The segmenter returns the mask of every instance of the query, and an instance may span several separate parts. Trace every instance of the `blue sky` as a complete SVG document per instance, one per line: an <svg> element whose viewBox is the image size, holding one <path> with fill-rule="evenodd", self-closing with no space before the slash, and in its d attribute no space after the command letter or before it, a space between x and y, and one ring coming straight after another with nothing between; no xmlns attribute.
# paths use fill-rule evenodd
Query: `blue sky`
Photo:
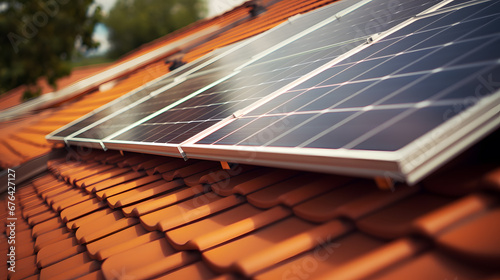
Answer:
<svg viewBox="0 0 500 280"><path fill-rule="evenodd" d="M109 33L107 27L102 24L98 24L94 30L93 39L101 43L100 44L100 45L96 52L97 54L101 54L106 52L109 49L110 45L108 39L108 35ZM103 13L107 14L112 7L116 1L117 0L95 0L95 3L101 6L103 11Z"/></svg>

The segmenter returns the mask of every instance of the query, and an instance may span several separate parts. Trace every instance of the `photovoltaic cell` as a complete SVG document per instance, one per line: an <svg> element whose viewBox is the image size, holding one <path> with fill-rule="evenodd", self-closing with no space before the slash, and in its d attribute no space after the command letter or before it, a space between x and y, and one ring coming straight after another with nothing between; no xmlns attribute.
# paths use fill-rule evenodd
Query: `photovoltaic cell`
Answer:
<svg viewBox="0 0 500 280"><path fill-rule="evenodd" d="M63 137L67 137L89 126L100 122L105 118L113 114L117 114L127 110L129 106L146 97L152 92L161 88L164 86L173 82L175 78L181 76L206 62L211 59L218 52L212 52L197 60L180 68L175 71L170 73L164 77L159 79L155 82L147 85L137 90L131 92L109 103L95 111L73 123L51 134L50 137L54 137L58 138Z"/></svg>
<svg viewBox="0 0 500 280"><path fill-rule="evenodd" d="M304 82L289 90L200 140L195 144L277 147L285 147L390 151L398 150L472 106L480 100L498 90L500 77L499 54L500 31L496 28L500 19L500 2L489 1L459 9L424 16Z"/></svg>
<svg viewBox="0 0 500 280"><path fill-rule="evenodd" d="M244 161L245 151L251 151L252 163L289 168L296 166L315 171L388 176L414 182L446 160L441 153L452 154L448 149L458 139L467 146L499 120L492 121L498 104L483 99L498 100L500 84L500 1L454 1L444 4L437 0L419 1L343 0L299 17L295 17L276 28L252 38L217 51L111 103L80 120L51 134L47 139L66 140L71 144L93 142L109 148L138 150L198 158ZM427 147L443 146L429 154Z"/></svg>
<svg viewBox="0 0 500 280"><path fill-rule="evenodd" d="M308 28L321 21L331 17L332 13L350 6L357 1L351 0L337 2L313 12L315 16L305 16L295 20L293 26L283 26L277 31L266 33L255 40L251 39L241 43L237 43L233 48L238 50L230 52L231 47L226 47L224 55L220 55L217 60L193 72L190 70L206 62L215 55L210 55L194 63L186 65L182 70L152 85L153 89L142 90L123 99L103 110L77 123L53 135L57 137L67 137L81 141L86 139L101 140L132 124L140 118L146 117L184 97L216 81L213 77L221 78L220 74L227 74L228 69L232 70L247 61L252 57L278 44L299 32ZM187 71L191 71L187 81L161 94L152 98L148 98L149 93L175 81L174 78L184 75ZM133 133L135 142L145 138ZM205 77L205 84L198 83L200 75ZM131 104L140 104L135 108L131 109L127 106ZM194 81L198 86L191 85ZM157 103L164 106L156 105L150 103ZM174 95L172 90L178 90ZM212 73L218 72L219 76ZM170 98L172 94L176 98ZM182 94L178 95L180 90ZM182 125L186 128L186 124Z"/></svg>
<svg viewBox="0 0 500 280"><path fill-rule="evenodd" d="M217 71L208 74L191 78L174 86L168 90L168 94L165 92L152 96L144 102L138 104L102 123L73 137L76 138L101 139L115 132L126 127L131 124L140 120L175 102L191 93L201 89L218 79L225 77L229 72Z"/></svg>
<svg viewBox="0 0 500 280"><path fill-rule="evenodd" d="M332 59L365 42L367 36L368 28L382 31L392 27L428 7L438 1L428 1L424 2L406 1L400 2L396 5L390 5L385 1L371 1L346 15L306 34L306 35L256 60L239 70L235 75L181 104L144 121L108 141L117 141L168 144L180 144L195 135L191 133L179 133L179 131L196 131L211 126L204 123L213 124L230 116L234 113L269 95L299 78L324 65ZM279 33L297 33L295 24L300 18L290 25L282 27ZM331 10L330 16L340 11ZM377 64L376 60L365 63ZM280 41L275 38L274 44ZM284 38L291 36L287 34Z"/></svg>

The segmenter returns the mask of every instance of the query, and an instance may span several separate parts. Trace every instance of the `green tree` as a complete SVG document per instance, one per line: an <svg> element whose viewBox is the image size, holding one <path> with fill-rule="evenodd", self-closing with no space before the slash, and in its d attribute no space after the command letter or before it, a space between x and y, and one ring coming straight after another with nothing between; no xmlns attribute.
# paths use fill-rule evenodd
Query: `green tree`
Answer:
<svg viewBox="0 0 500 280"><path fill-rule="evenodd" d="M116 58L142 45L187 25L199 19L204 10L204 1L200 0L118 0L105 19L104 22L110 31L109 38L111 44L110 57Z"/></svg>
<svg viewBox="0 0 500 280"><path fill-rule="evenodd" d="M46 77L51 86L56 90L56 80L61 77L69 75L71 70L70 63L72 55L77 49L90 49L99 46L91 39L95 24L100 20L100 7L93 4L93 0L8 0L0 2L0 94L20 85L27 85L28 89L25 93L25 98L36 96L41 91L35 84L40 77Z"/></svg>

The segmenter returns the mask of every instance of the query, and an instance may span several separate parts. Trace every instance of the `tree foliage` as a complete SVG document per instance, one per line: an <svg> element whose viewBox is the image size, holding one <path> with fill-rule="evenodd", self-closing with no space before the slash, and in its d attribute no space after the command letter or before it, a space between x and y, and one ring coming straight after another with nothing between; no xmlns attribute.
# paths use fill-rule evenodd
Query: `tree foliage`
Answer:
<svg viewBox="0 0 500 280"><path fill-rule="evenodd" d="M30 97L40 91L35 84L40 77L46 77L50 85L55 88L57 79L69 74L71 70L70 63L71 57L77 48L90 49L98 46L92 39L92 35L95 25L100 19L100 8L93 5L93 0L6 0L0 2L0 94L20 85L25 85L29 87L24 97Z"/></svg>
<svg viewBox="0 0 500 280"><path fill-rule="evenodd" d="M104 22L110 31L109 38L111 45L110 56L116 58L138 47L143 44L151 41L187 25L199 19L203 11L204 1L200 0L118 0L105 19Z"/></svg>

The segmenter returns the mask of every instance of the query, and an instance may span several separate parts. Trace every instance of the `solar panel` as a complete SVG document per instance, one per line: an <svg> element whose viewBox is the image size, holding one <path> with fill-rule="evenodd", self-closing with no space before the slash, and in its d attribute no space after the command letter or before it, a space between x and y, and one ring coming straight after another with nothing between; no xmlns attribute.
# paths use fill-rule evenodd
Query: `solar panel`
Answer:
<svg viewBox="0 0 500 280"><path fill-rule="evenodd" d="M381 168L387 175L413 182L440 163L435 162L427 166L421 166L434 156L442 156L441 141L450 133L462 135L459 129L477 120L472 118L473 113L481 112L494 115L487 120L495 119L491 127L498 125L499 100L500 62L500 33L497 28L500 21L500 2L488 1L456 9L444 9L417 18L411 23L360 50L348 58L334 63L322 72L242 115L209 134L198 138L194 145L184 145L183 149L189 155L207 157L202 150L208 148L221 154L223 149L237 151L246 156L242 151L254 151L253 161L270 164L266 156L285 153L296 157L295 164L304 164L304 159L296 155L311 156L323 155L332 158L344 158L344 163L324 163L314 169L353 171L370 175L377 173L374 169ZM379 164L385 162L386 166L372 166L374 159ZM386 168L389 162L397 163L390 168ZM355 161L360 167L351 166Z"/></svg>
<svg viewBox="0 0 500 280"><path fill-rule="evenodd" d="M225 51L219 51L219 55L214 58L208 63L198 63L200 66L191 71L184 70L175 75L170 75L162 81L151 84L157 88L159 84L165 84L163 88L157 90L158 95L150 96L151 91L145 90L140 91L124 99L114 106L88 117L77 124L72 124L64 129L50 135L48 139L59 140L64 139L67 143L90 142L102 144L102 139L112 136L142 118L156 114L160 109L167 110L173 105L177 105L179 100L184 101L216 84L225 76L232 75L232 70L248 61L261 52L268 49L293 40L294 36L301 36L299 33L332 16L332 11L336 11L352 5L356 1L351 0L336 3L312 13L315 15L294 20L293 23L284 24L270 31L246 40L231 47L227 47ZM179 80L178 77L183 77L184 79Z"/></svg>
<svg viewBox="0 0 500 280"><path fill-rule="evenodd" d="M387 3L383 1L371 1L348 13L339 20L332 16L330 22L313 30L280 48L276 48L272 51L238 69L233 76L187 101L161 113L156 113L149 117L139 124L135 124L124 132L104 140L104 145L113 147L113 143L133 142L177 145L187 140L200 132L274 92L279 89L304 76L335 58L365 41L367 36L360 36L359 30L370 24L374 29L381 30L394 26L425 7L431 3L405 2L394 8L399 11L398 15L381 24L374 21L388 12ZM280 34L293 34L297 32L294 20L293 24L281 28ZM272 44L276 44L291 35L287 35ZM341 11L337 10L331 10L330 15ZM341 3L352 5L353 1ZM300 18L296 20L301 24Z"/></svg>
<svg viewBox="0 0 500 280"><path fill-rule="evenodd" d="M178 156L239 162L281 167L369 176L383 176L414 183L499 125L500 99L499 87L500 73L500 34L497 27L500 20L500 3L493 1L422 1L344 0L288 21L274 29L216 53L152 83L50 135L49 139L74 144Z"/></svg>
<svg viewBox="0 0 500 280"><path fill-rule="evenodd" d="M199 67L205 64L216 55L221 53L224 50L216 50L190 63L178 68L173 71L146 84L116 99L111 102L68 124L53 132L45 137L50 141L55 142L64 140L64 138L89 126L98 124L110 117L125 111L132 105L162 87L173 82L175 78L180 77L195 70Z"/></svg>

